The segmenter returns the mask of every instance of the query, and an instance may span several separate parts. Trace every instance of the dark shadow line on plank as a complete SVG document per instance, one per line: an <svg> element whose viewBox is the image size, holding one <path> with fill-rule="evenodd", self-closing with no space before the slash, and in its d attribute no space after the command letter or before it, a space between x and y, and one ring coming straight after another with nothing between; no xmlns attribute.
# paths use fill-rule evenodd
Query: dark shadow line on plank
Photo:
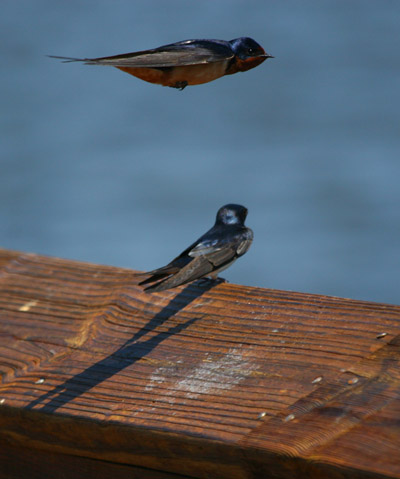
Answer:
<svg viewBox="0 0 400 479"><path fill-rule="evenodd" d="M147 355L163 341L173 335L178 334L193 324L198 318L194 318L170 328L166 331L160 332L148 340L140 341L142 337L154 330L218 283L210 280L194 287L189 285L177 295L142 328L130 339L114 352L105 358L97 362L31 402L24 408L39 410L46 413L51 413L90 390L102 382L130 366ZM36 408L40 403L42 407Z"/></svg>

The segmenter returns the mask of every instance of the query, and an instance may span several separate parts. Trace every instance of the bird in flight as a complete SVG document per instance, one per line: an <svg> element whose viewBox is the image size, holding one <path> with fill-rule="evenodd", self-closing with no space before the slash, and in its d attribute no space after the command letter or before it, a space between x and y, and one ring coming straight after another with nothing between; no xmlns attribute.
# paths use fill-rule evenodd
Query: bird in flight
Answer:
<svg viewBox="0 0 400 479"><path fill-rule="evenodd" d="M143 285L152 284L144 289L150 292L160 292L207 276L216 279L219 272L226 269L249 249L253 239L253 231L244 224L248 211L244 206L233 204L227 204L218 210L214 226L167 265L146 273L151 276L138 284Z"/></svg>
<svg viewBox="0 0 400 479"><path fill-rule="evenodd" d="M223 76L249 70L259 65L267 59L275 57L271 56L253 39L246 37L242 37L230 41L201 39L187 40L158 47L153 49L112 56L95 58L78 58L51 56L51 58L61 59L65 62L83 62L89 65L103 65L115 67L136 77L148 82L176 88L183 90L186 86L207 83Z"/></svg>

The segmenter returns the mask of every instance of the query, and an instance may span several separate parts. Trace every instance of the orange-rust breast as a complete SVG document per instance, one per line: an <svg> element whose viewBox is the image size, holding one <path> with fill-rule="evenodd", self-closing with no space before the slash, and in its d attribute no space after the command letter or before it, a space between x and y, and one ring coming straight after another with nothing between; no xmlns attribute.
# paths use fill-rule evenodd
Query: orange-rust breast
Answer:
<svg viewBox="0 0 400 479"><path fill-rule="evenodd" d="M240 58L236 57L234 63L233 61L231 65L226 73L227 74L233 74L239 72L243 72L251 69L259 65L266 60L266 57L260 56L262 57L255 57L249 58L245 60L241 60Z"/></svg>
<svg viewBox="0 0 400 479"><path fill-rule="evenodd" d="M164 79L166 75L164 70L149 68L121 67L117 67L117 68L138 78L151 83L161 84L163 85Z"/></svg>
<svg viewBox="0 0 400 479"><path fill-rule="evenodd" d="M119 69L145 81L158 84L165 86L174 86L181 83L187 83L187 85L194 85L206 83L214 80L224 75L226 71L227 62L217 62L195 65L189 65L165 68L150 68L128 67L117 67Z"/></svg>

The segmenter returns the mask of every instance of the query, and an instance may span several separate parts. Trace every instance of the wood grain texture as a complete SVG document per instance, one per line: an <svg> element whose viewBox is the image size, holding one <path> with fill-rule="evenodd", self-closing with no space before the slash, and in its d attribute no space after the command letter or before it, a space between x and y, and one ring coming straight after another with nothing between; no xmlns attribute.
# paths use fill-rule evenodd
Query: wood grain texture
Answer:
<svg viewBox="0 0 400 479"><path fill-rule="evenodd" d="M37 476L51 477L39 464L61 465L64 477L76 477L74 465L87 471L85 477L123 477L126 468L128 477L253 478L262 477L291 478L400 478L400 306L216 283L204 281L160 293L147 294L136 284L144 278L134 271L0 250L0 434L1 464L8 461L11 472L18 469L17 456L27 469L30 463ZM0 474L0 477L22 477L15 473ZM71 457L70 467L62 466Z"/></svg>

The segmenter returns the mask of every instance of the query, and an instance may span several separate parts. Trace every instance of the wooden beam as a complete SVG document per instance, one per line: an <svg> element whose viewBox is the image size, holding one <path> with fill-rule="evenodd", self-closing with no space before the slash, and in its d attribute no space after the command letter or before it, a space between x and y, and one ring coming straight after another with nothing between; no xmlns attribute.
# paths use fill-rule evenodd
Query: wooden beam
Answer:
<svg viewBox="0 0 400 479"><path fill-rule="evenodd" d="M236 479L264 477L289 478L400 478L400 306L202 281L160 293L146 294L137 283L141 280L135 271L0 250L0 477L45 477L74 477L82 470L85 477L223 478Z"/></svg>

